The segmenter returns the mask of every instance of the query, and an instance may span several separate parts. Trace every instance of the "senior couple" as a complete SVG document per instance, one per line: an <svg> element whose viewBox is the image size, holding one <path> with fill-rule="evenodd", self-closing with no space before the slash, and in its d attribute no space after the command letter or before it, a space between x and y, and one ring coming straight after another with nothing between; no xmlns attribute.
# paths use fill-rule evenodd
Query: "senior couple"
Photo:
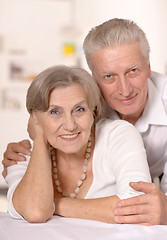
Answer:
<svg viewBox="0 0 167 240"><path fill-rule="evenodd" d="M8 195L8 211L14 218L23 218L30 222L45 222L54 214L66 217L82 218L113 223L125 223L151 225L160 224L167 224L167 132L167 77L151 71L149 59L150 48L144 32L132 21L121 19L112 19L90 30L86 37L83 46L87 62L93 76L84 70L76 67L57 66L46 69L35 78L28 89L26 104L30 117L28 125L29 136L33 141L32 146L28 140L17 143L9 143L3 159L4 168L3 175L9 186ZM156 177L161 177L160 189L150 180Z"/></svg>

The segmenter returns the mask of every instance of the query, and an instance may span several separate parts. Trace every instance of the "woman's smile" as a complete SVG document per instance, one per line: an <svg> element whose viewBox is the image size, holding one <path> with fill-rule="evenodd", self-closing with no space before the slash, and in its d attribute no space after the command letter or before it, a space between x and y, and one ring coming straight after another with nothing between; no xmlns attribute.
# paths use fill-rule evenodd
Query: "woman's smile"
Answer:
<svg viewBox="0 0 167 240"><path fill-rule="evenodd" d="M68 134L60 135L59 137L64 140L67 141L72 141L78 138L78 137L80 133L80 132L72 134Z"/></svg>

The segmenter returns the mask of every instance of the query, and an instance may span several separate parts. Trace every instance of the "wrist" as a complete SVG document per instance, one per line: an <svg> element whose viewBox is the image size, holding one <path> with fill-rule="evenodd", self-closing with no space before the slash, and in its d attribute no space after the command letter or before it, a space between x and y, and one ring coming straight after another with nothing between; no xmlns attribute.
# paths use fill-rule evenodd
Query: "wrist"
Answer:
<svg viewBox="0 0 167 240"><path fill-rule="evenodd" d="M38 145L49 148L49 144L46 138L43 136L38 135L38 136L35 137L33 143L34 141L34 145Z"/></svg>
<svg viewBox="0 0 167 240"><path fill-rule="evenodd" d="M55 207L55 213L56 215L65 216L65 214L64 214L66 211L66 207L65 203L69 201L69 198L57 198L59 199L54 199Z"/></svg>

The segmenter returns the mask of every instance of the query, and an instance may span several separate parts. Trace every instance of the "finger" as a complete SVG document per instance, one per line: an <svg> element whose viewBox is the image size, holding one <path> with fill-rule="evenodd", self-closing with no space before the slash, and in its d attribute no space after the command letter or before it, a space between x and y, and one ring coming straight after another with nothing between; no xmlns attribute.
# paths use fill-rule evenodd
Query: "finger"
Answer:
<svg viewBox="0 0 167 240"><path fill-rule="evenodd" d="M127 207L119 207L114 209L114 215L117 216L135 215L144 214L148 213L148 206L147 204L144 204L140 205L135 205Z"/></svg>
<svg viewBox="0 0 167 240"><path fill-rule="evenodd" d="M17 161L4 159L2 162L2 163L4 166L4 168L9 167L13 165L17 164Z"/></svg>
<svg viewBox="0 0 167 240"><path fill-rule="evenodd" d="M115 216L114 219L116 223L123 224L148 224L149 222L147 218L149 217L146 215L129 215L127 216Z"/></svg>
<svg viewBox="0 0 167 240"><path fill-rule="evenodd" d="M7 175L7 168L5 166L4 169L2 173L2 175L5 179Z"/></svg>
<svg viewBox="0 0 167 240"><path fill-rule="evenodd" d="M157 190L157 186L155 184L151 183L144 182L140 181L141 182L132 182L129 184L134 190L146 193L149 193Z"/></svg>
<svg viewBox="0 0 167 240"><path fill-rule="evenodd" d="M117 207L126 207L130 206L135 205L147 204L149 200L149 196L147 194L144 194L137 196L121 200L117 203Z"/></svg>
<svg viewBox="0 0 167 240"><path fill-rule="evenodd" d="M150 223L139 223L139 225L148 226L154 225Z"/></svg>
<svg viewBox="0 0 167 240"><path fill-rule="evenodd" d="M11 153L14 154L18 153L16 154L20 153L24 155L31 155L31 151L26 147L20 143L12 143L8 144L8 146L6 152L4 154L4 158L15 160L16 160L15 157L16 156L15 154L13 159L13 155L11 157ZM19 159L21 158L19 157L18 157Z"/></svg>
<svg viewBox="0 0 167 240"><path fill-rule="evenodd" d="M25 139L27 140L23 140L19 142L21 144L27 148L30 149L31 148L31 144L29 140Z"/></svg>
<svg viewBox="0 0 167 240"><path fill-rule="evenodd" d="M9 153L5 156L3 161L2 161L5 166L4 160L5 162L8 161L25 161L26 159L26 157L17 153L13 152L7 152Z"/></svg>

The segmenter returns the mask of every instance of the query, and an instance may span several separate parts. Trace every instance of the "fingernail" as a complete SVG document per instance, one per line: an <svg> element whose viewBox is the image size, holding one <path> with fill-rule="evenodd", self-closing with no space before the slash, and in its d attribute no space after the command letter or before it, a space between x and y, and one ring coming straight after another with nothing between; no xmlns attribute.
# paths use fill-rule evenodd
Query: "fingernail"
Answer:
<svg viewBox="0 0 167 240"><path fill-rule="evenodd" d="M20 156L19 159L20 161L24 161L26 159L22 156Z"/></svg>

